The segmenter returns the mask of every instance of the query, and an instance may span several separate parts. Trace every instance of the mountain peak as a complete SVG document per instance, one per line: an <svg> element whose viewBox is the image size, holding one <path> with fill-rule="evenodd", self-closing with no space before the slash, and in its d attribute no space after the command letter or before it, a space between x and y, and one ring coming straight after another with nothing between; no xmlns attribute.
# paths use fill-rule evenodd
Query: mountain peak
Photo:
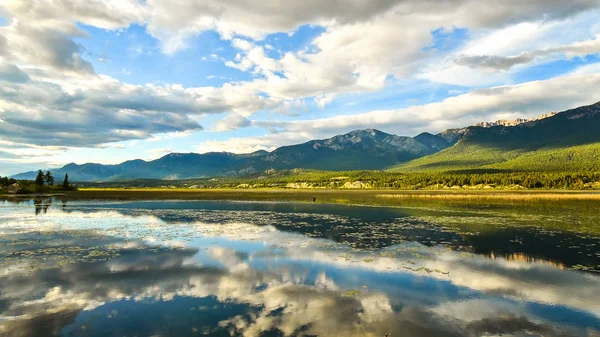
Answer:
<svg viewBox="0 0 600 337"><path fill-rule="evenodd" d="M515 126L531 122L537 121L551 117L555 116L559 112L551 112L549 113L543 114L537 117L529 118L519 118L512 120L508 120L502 119L492 122L481 122L473 125L486 128L497 126Z"/></svg>
<svg viewBox="0 0 600 337"><path fill-rule="evenodd" d="M191 153L193 152L188 153L172 152L173 153L169 153L163 156L163 158L179 158L184 157L190 155L196 155L196 153Z"/></svg>
<svg viewBox="0 0 600 337"><path fill-rule="evenodd" d="M369 137L374 137L384 135L390 135L388 134L383 132L375 129L361 129L357 130L354 130L340 136L350 136Z"/></svg>
<svg viewBox="0 0 600 337"><path fill-rule="evenodd" d="M473 127L490 128L498 126L509 127L513 127L535 122L556 116L556 115L563 114L572 110L568 110L561 112L552 112L544 114L531 118L519 118L512 120L508 120L502 119L490 122L480 122L473 125L461 128L449 129L443 130L441 133L437 134L451 144L455 144L468 130L468 129ZM574 110L579 110L583 108L593 108L597 105L600 105L600 101L590 106L573 109Z"/></svg>

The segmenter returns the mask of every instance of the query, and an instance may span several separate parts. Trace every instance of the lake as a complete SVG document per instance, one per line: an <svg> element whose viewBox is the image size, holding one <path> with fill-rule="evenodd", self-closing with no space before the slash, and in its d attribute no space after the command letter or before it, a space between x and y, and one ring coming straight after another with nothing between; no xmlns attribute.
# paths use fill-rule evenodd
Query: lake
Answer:
<svg viewBox="0 0 600 337"><path fill-rule="evenodd" d="M43 198L22 201L0 200L0 336L46 337L54 336L387 336L600 336L600 203L596 201L519 202L490 204L470 201L451 203L413 201L394 207L357 206L334 204L280 202L195 201L186 200L154 201L66 200Z"/></svg>

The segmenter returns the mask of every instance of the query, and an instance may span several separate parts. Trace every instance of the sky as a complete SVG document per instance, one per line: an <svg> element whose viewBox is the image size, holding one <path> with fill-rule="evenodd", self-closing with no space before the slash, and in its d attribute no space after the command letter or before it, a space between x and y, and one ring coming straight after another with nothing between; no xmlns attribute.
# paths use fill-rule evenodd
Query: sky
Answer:
<svg viewBox="0 0 600 337"><path fill-rule="evenodd" d="M483 121L528 117L600 102L600 0L515 0L493 1L467 0L284 0L0 0L0 175L10 175L25 171L58 167L72 162L113 164L133 159L153 160L171 152L198 152L223 151L245 153L326 138L358 129L373 128L403 136L414 136L422 132L437 133L447 128L460 127Z"/></svg>

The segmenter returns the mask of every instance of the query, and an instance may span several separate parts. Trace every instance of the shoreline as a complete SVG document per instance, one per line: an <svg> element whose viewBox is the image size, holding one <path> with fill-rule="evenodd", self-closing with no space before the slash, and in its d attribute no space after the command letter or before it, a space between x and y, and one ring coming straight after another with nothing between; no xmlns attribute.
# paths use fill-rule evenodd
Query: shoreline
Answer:
<svg viewBox="0 0 600 337"><path fill-rule="evenodd" d="M149 188L83 188L77 191L69 191L58 193L30 194L8 194L0 195L0 199L8 200L13 199L57 198L67 200L186 200L279 201L315 203L351 204L399 206L412 201L449 202L457 202L512 203L522 201L537 201L542 202L565 201L600 201L600 191L588 190L402 190L380 189L352 189L348 190L332 189L199 189L178 188L172 189Z"/></svg>

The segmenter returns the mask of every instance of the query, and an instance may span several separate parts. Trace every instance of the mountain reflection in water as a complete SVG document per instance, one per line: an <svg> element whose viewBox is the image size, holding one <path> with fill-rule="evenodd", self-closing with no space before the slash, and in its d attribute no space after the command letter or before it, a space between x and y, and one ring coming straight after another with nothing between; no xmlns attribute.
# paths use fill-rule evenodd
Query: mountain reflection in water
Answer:
<svg viewBox="0 0 600 337"><path fill-rule="evenodd" d="M50 199L24 203L0 202L0 336L386 336L477 336L484 335L597 336L600 326L600 278L593 268L598 259L597 237L580 233L504 225L485 232L448 226L448 217L502 220L490 214L424 208L404 209L272 203L205 202L71 202ZM576 254L563 247L548 247L570 241ZM571 269L579 264L588 267L586 272Z"/></svg>

